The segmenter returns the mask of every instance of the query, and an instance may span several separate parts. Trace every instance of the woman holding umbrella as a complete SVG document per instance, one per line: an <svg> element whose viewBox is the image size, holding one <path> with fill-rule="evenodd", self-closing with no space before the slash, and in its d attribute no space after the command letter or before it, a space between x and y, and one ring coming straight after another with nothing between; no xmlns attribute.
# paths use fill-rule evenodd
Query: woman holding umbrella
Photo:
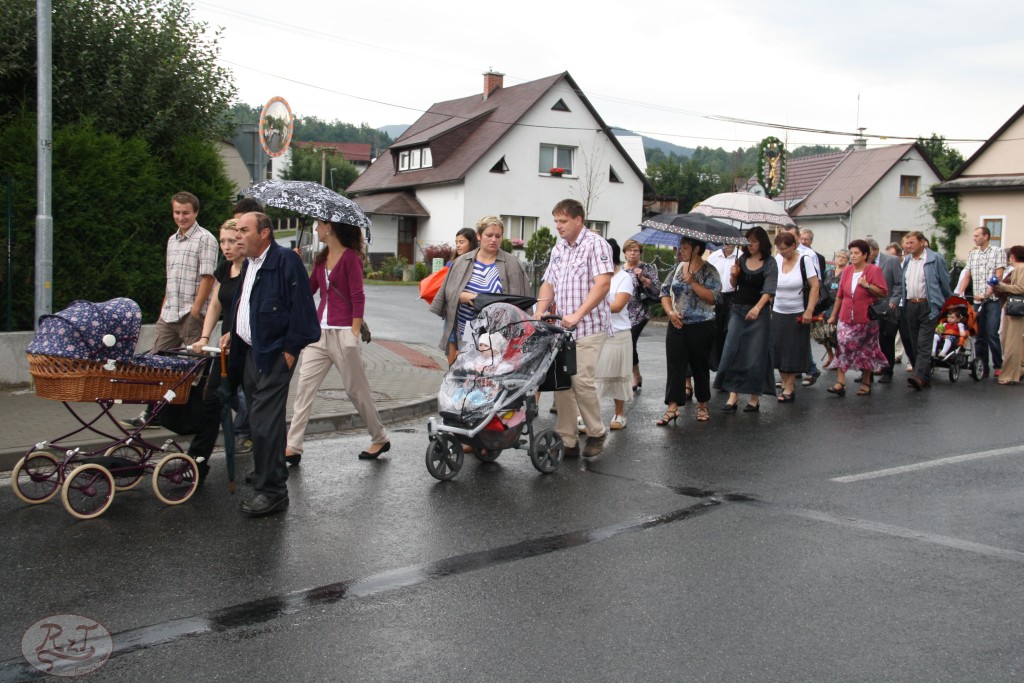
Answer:
<svg viewBox="0 0 1024 683"><path fill-rule="evenodd" d="M372 397L360 351L360 332L364 317L365 295L363 287L364 242L360 228L348 224L318 220L315 225L318 237L325 245L315 258L310 280L310 289L313 294L320 293L320 301L317 312L321 327L321 339L303 349L298 374L299 378L294 401L294 413L287 437L286 461L297 465L303 451L304 435L315 394L333 365L340 371L348 398L354 405L372 437L371 446L357 455L361 459L372 459L390 450L389 435L382 423Z"/></svg>
<svg viewBox="0 0 1024 683"><path fill-rule="evenodd" d="M707 244L692 237L683 237L677 253L678 264L661 291L661 304L670 317L666 335L666 354L667 378L665 400L668 409L656 423L660 427L675 421L679 415L679 405L686 402L685 378L688 365L692 370L695 397L697 401L696 420L703 422L710 420L707 404L710 398L710 354L716 335L715 317L716 305L721 299L721 280L717 269L702 259Z"/></svg>
<svg viewBox="0 0 1024 683"><path fill-rule="evenodd" d="M716 389L728 391L730 395L723 411L736 412L740 394L750 394L743 412L755 412L759 410L760 395L767 393L774 395L774 376L771 359L771 313L768 307L776 291L778 274L777 263L771 256L771 244L765 230L758 226L747 231L748 245L743 247L740 257L731 268L730 277L735 290L726 339L714 385Z"/></svg>

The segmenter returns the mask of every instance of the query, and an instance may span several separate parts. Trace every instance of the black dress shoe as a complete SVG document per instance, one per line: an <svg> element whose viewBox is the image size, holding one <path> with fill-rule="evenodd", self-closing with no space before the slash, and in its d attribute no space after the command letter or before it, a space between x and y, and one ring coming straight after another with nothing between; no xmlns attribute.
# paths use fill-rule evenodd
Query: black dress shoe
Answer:
<svg viewBox="0 0 1024 683"><path fill-rule="evenodd" d="M738 409L738 403L727 403L722 406L722 412L736 412Z"/></svg>
<svg viewBox="0 0 1024 683"><path fill-rule="evenodd" d="M287 494L275 497L262 493L258 493L254 497L247 501L243 501L240 506L241 511L246 514L253 517L268 515L285 510L289 504L289 498Z"/></svg>
<svg viewBox="0 0 1024 683"><path fill-rule="evenodd" d="M747 413L754 412L759 412L760 403L754 404L749 403L744 406L743 412Z"/></svg>
<svg viewBox="0 0 1024 683"><path fill-rule="evenodd" d="M880 378L879 376L878 383L881 384L887 384L892 382L892 373L891 372L887 373L883 373Z"/></svg>
<svg viewBox="0 0 1024 683"><path fill-rule="evenodd" d="M364 450L359 453L358 456L359 459L375 459L380 455L389 451L391 447L390 441L383 444L376 452L372 453Z"/></svg>
<svg viewBox="0 0 1024 683"><path fill-rule="evenodd" d="M287 466L297 466L300 464L302 457L302 453L298 453L290 455L286 453L285 458Z"/></svg>

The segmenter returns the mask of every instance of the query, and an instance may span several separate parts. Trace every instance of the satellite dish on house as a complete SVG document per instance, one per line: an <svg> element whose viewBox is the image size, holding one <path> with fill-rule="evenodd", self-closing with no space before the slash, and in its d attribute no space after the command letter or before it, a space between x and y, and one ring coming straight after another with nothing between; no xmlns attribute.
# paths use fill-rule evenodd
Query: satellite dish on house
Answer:
<svg viewBox="0 0 1024 683"><path fill-rule="evenodd" d="M267 155L273 158L279 157L287 151L293 134L293 115L287 102L281 97L272 97L261 111L259 126L259 133L261 144Z"/></svg>

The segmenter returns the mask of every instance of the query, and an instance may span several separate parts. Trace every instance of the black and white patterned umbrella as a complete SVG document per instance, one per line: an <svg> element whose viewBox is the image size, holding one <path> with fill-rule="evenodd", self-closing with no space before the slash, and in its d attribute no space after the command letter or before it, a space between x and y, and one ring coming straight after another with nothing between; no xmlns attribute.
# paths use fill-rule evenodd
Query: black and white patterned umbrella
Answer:
<svg viewBox="0 0 1024 683"><path fill-rule="evenodd" d="M364 212L354 201L343 196L316 182L288 180L266 180L248 188L242 193L273 207L290 210L321 220L347 224L365 229L367 241L369 243L371 222Z"/></svg>
<svg viewBox="0 0 1024 683"><path fill-rule="evenodd" d="M652 217L641 224L643 228L649 228L690 238L702 242L718 244L731 244L743 246L748 244L748 240L738 228L717 220L700 214L691 213L687 214L660 214Z"/></svg>

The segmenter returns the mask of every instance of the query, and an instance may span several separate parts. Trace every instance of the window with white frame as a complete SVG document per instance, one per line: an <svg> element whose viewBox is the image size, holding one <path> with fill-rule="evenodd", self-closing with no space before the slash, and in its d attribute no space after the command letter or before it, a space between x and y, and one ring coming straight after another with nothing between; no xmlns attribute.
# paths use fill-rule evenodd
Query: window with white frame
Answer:
<svg viewBox="0 0 1024 683"><path fill-rule="evenodd" d="M609 225L607 221L596 221L588 220L584 222L588 229L596 233L602 237L607 237L608 224Z"/></svg>
<svg viewBox="0 0 1024 683"><path fill-rule="evenodd" d="M981 225L989 229L990 235L990 245L1001 249L1002 234L1005 217L1001 216L981 216Z"/></svg>
<svg viewBox="0 0 1024 683"><path fill-rule="evenodd" d="M562 174L566 176L572 176L573 172L574 156L575 148L571 147L555 145L541 144L540 147L538 173L551 175L552 169L562 169Z"/></svg>
<svg viewBox="0 0 1024 683"><path fill-rule="evenodd" d="M432 155L429 147L423 147L399 152L399 160L398 171L406 171L432 167Z"/></svg>
<svg viewBox="0 0 1024 683"><path fill-rule="evenodd" d="M537 229L538 217L502 215L500 217L505 227L504 237L510 240L523 240L524 243L530 241L529 240Z"/></svg>

